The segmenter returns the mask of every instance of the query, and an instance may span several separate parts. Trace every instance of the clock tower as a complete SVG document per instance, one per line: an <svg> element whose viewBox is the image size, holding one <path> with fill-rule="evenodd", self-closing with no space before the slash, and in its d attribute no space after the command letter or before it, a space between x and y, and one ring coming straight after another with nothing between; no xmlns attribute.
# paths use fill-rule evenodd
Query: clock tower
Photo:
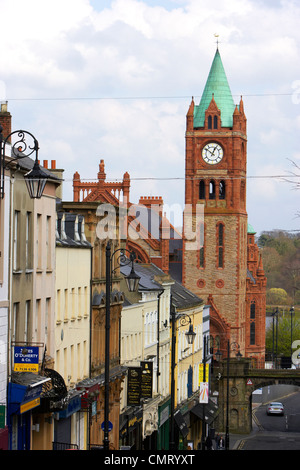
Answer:
<svg viewBox="0 0 300 470"><path fill-rule="evenodd" d="M264 338L260 338L256 335L254 350L250 344L250 301L247 296L247 279L250 275L247 264L247 237L248 227L246 207L246 172L247 150L246 120L242 97L235 106L220 55L217 48L199 105L195 104L193 98L188 111L186 122L185 193L185 206L192 208L192 212L201 243L197 250L189 249L189 244L183 241L183 259L182 280L183 284L210 305L210 328L214 351L220 349L224 358L227 354L227 341L238 344L242 355L262 359L264 352ZM196 218L196 208L198 204L204 205L204 217L200 222Z"/></svg>

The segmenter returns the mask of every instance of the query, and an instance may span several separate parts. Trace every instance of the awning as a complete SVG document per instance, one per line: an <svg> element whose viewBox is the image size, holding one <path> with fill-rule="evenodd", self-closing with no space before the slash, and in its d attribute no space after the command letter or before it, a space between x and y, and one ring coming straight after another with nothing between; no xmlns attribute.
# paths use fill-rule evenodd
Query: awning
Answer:
<svg viewBox="0 0 300 470"><path fill-rule="evenodd" d="M208 404L199 404L199 403L191 409L191 413L192 413L200 419L203 420L203 412L204 410L204 415L205 423L209 425L215 420L218 414L218 408L216 404L210 400Z"/></svg>
<svg viewBox="0 0 300 470"><path fill-rule="evenodd" d="M81 394L79 391L75 390L70 390L72 391L69 391L67 396L66 399L66 407L62 410L59 411L59 419L61 419L66 418L70 416L81 409Z"/></svg>
<svg viewBox="0 0 300 470"><path fill-rule="evenodd" d="M30 410L40 405L40 399L43 389L43 384L49 381L50 379L46 377L35 374L31 372L12 372L11 381L8 385L8 402L9 414L16 413L22 413Z"/></svg>
<svg viewBox="0 0 300 470"><path fill-rule="evenodd" d="M178 427L180 432L184 438L188 435L189 431L189 430L186 423L180 410L177 410L174 414L174 420Z"/></svg>

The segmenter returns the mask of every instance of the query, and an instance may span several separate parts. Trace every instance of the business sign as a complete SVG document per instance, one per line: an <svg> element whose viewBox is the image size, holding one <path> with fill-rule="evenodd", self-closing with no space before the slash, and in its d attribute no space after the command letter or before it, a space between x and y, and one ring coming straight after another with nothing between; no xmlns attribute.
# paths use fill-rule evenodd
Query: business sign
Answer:
<svg viewBox="0 0 300 470"><path fill-rule="evenodd" d="M205 382L209 382L209 365L207 362L205 369L205 378L204 375L204 365L202 362L199 366L199 385L200 387L200 383Z"/></svg>
<svg viewBox="0 0 300 470"><path fill-rule="evenodd" d="M139 406L140 404L141 392L141 368L139 367L129 367L128 370L128 375L127 398L127 405L130 406Z"/></svg>
<svg viewBox="0 0 300 470"><path fill-rule="evenodd" d="M201 381L200 386L199 403L203 404L207 404L209 399L209 395L208 382L202 382Z"/></svg>
<svg viewBox="0 0 300 470"><path fill-rule="evenodd" d="M40 398L36 398L36 399L23 403L20 406L20 412L21 414L30 410L40 405Z"/></svg>
<svg viewBox="0 0 300 470"><path fill-rule="evenodd" d="M141 398L152 398L152 393L153 373L153 362L141 362Z"/></svg>
<svg viewBox="0 0 300 470"><path fill-rule="evenodd" d="M19 346L14 346L14 372L38 372L39 362L39 347L35 347L27 346L29 347Z"/></svg>
<svg viewBox="0 0 300 470"><path fill-rule="evenodd" d="M153 362L141 362L141 367L129 367L128 370L127 402L127 406L139 406L141 398L147 399L152 398L153 376Z"/></svg>

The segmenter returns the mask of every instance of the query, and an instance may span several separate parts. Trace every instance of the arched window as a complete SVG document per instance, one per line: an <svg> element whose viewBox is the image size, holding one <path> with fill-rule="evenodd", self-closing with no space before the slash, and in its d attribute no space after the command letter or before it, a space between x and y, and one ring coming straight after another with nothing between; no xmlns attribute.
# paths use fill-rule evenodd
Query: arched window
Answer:
<svg viewBox="0 0 300 470"><path fill-rule="evenodd" d="M205 184L204 180L201 180L199 184L199 199L205 199Z"/></svg>
<svg viewBox="0 0 300 470"><path fill-rule="evenodd" d="M218 127L218 117L216 116L214 116L214 129L217 129Z"/></svg>
<svg viewBox="0 0 300 470"><path fill-rule="evenodd" d="M255 332L255 328L256 310L256 306L255 301L252 301L250 307L250 345L255 345L255 336L256 336Z"/></svg>
<svg viewBox="0 0 300 470"><path fill-rule="evenodd" d="M205 266L205 226L202 221L199 226L199 233L198 235L200 244L199 253L199 268L204 268Z"/></svg>
<svg viewBox="0 0 300 470"><path fill-rule="evenodd" d="M214 181L210 181L209 188L209 199L215 199L215 183Z"/></svg>
<svg viewBox="0 0 300 470"><path fill-rule="evenodd" d="M209 115L208 118L208 129L212 129L212 116Z"/></svg>
<svg viewBox="0 0 300 470"><path fill-rule="evenodd" d="M224 266L224 226L222 223L218 223L220 224L217 224L217 255L218 259L217 264L218 268L223 268Z"/></svg>
<svg viewBox="0 0 300 470"><path fill-rule="evenodd" d="M219 186L219 199L225 199L225 181L221 180L223 181L220 181Z"/></svg>

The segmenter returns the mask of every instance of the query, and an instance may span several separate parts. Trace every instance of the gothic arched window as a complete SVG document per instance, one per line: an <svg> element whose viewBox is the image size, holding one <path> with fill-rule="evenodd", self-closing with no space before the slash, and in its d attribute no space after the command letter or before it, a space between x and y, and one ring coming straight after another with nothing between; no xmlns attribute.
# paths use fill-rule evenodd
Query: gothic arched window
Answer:
<svg viewBox="0 0 300 470"><path fill-rule="evenodd" d="M215 199L215 183L212 179L212 181L210 181L209 186L209 199Z"/></svg>
<svg viewBox="0 0 300 470"><path fill-rule="evenodd" d="M225 181L221 180L223 181L220 181L219 186L219 199L225 199Z"/></svg>
<svg viewBox="0 0 300 470"><path fill-rule="evenodd" d="M252 301L250 307L250 345L255 345L255 328L256 310L256 305L255 301Z"/></svg>
<svg viewBox="0 0 300 470"><path fill-rule="evenodd" d="M217 259L218 257L217 263L217 267L219 268L223 268L224 266L224 226L222 223L218 223L217 226Z"/></svg>
<svg viewBox="0 0 300 470"><path fill-rule="evenodd" d="M217 129L218 127L218 117L216 116L214 116L214 129Z"/></svg>
<svg viewBox="0 0 300 470"><path fill-rule="evenodd" d="M201 180L199 184L199 199L205 199L205 185L204 180Z"/></svg>
<svg viewBox="0 0 300 470"><path fill-rule="evenodd" d="M209 115L208 118L208 129L212 129L212 116Z"/></svg>

